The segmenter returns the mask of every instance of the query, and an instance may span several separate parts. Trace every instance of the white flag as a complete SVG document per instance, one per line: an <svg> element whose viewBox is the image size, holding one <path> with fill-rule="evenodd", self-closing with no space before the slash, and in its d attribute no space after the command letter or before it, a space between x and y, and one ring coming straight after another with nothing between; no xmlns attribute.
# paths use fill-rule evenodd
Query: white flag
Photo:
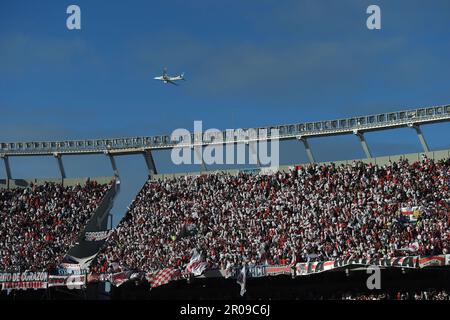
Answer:
<svg viewBox="0 0 450 320"><path fill-rule="evenodd" d="M208 265L208 263L204 261L201 261L202 258L200 253L195 249L194 250L194 251L190 261L186 268L186 272L194 274L196 276L200 276L206 269Z"/></svg>
<svg viewBox="0 0 450 320"><path fill-rule="evenodd" d="M244 264L244 266L240 272L237 278L237 282L241 287L240 295L243 297L246 292L246 267Z"/></svg>
<svg viewBox="0 0 450 320"><path fill-rule="evenodd" d="M232 275L232 270L233 264L231 264L228 260L225 270L225 276L224 274L225 279L227 279L231 277Z"/></svg>
<svg viewBox="0 0 450 320"><path fill-rule="evenodd" d="M419 244L417 241L407 246L400 249L398 250L400 251L417 252L419 249Z"/></svg>

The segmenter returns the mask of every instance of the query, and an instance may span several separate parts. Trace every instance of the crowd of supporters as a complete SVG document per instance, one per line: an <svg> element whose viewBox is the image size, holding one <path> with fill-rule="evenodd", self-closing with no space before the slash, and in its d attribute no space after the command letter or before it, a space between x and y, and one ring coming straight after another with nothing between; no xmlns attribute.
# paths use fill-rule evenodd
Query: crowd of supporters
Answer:
<svg viewBox="0 0 450 320"><path fill-rule="evenodd" d="M367 293L353 294L349 293L342 295L342 300L367 300L365 301L374 300L416 300L414 301L423 300L428 300L449 301L450 297L449 293L445 290L441 290L429 289L431 290L409 292L411 291L386 292L378 293Z"/></svg>
<svg viewBox="0 0 450 320"><path fill-rule="evenodd" d="M450 160L435 162L423 156L421 161L411 163L404 159L381 166L356 161L349 165L319 164L297 167L289 172L280 172L269 174L257 174L241 173L235 175L220 173L197 176L186 176L162 180L149 180L131 205L127 214L112 234L93 265L93 271L106 272L128 269L143 271L151 271L167 268L181 268L188 263L194 249L200 251L210 267L224 269L245 264L287 265L294 262L321 261L342 258L389 258L408 255L424 255L447 254L450 248L449 220L450 184ZM420 207L420 217L414 223L402 220L400 208L413 206Z"/></svg>
<svg viewBox="0 0 450 320"><path fill-rule="evenodd" d="M99 184L95 181L89 181L84 185L68 186L52 183L46 183L42 185L31 185L26 188L0 189L0 271L16 272L31 271L47 271L55 267L64 257L94 212L110 186L106 184Z"/></svg>

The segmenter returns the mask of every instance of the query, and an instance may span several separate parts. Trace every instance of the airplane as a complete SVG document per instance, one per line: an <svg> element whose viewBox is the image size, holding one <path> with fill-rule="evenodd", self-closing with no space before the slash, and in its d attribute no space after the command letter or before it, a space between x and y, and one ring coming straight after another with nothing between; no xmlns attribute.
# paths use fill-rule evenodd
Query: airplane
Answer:
<svg viewBox="0 0 450 320"><path fill-rule="evenodd" d="M168 83L175 85L179 85L175 83L175 81L184 80L184 73L183 73L180 75L179 75L172 77L167 74L167 68L164 68L163 70L163 74L162 76L154 77L155 80L159 80L162 81L167 84Z"/></svg>

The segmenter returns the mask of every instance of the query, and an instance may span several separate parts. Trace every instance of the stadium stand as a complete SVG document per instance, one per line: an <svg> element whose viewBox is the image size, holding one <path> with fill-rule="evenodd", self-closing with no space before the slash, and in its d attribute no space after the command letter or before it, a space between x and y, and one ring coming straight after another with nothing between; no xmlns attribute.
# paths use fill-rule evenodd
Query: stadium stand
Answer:
<svg viewBox="0 0 450 320"><path fill-rule="evenodd" d="M431 300L446 301L450 300L450 296L448 292L444 290L438 290L430 289L423 291L408 291L388 292L365 294L346 294L342 295L342 300L413 300L417 301L426 300Z"/></svg>
<svg viewBox="0 0 450 320"><path fill-rule="evenodd" d="M289 171L263 174L241 173L234 175L226 173L176 177L160 180L149 180L131 205L125 217L112 233L90 269L95 273L111 273L129 270L152 272L168 268L183 270L196 250L200 251L209 269L228 269L245 264L249 266L262 265L292 265L299 262L324 261L338 259L386 259L410 255L423 256L449 254L450 159L435 161L424 156L422 160L413 162L403 159L383 165L377 165L355 161L347 165L321 164L297 166Z"/></svg>
<svg viewBox="0 0 450 320"><path fill-rule="evenodd" d="M14 187L9 189L4 188L0 190L0 272L51 271L62 261L68 251L74 244L80 233L86 226L89 220L95 212L107 192L113 184L112 180L108 183L100 183L89 180L83 183L78 182L73 184L64 186L60 183L50 182L28 182L24 180L19 182L14 182ZM21 184L25 187L17 187Z"/></svg>

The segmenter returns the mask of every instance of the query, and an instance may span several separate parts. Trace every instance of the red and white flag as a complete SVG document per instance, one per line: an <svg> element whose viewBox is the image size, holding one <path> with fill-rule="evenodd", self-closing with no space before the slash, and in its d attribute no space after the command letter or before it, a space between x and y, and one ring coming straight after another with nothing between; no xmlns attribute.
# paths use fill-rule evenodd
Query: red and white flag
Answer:
<svg viewBox="0 0 450 320"><path fill-rule="evenodd" d="M146 274L146 278L152 288L155 288L169 283L172 281L180 279L181 273L179 270L166 268L156 272Z"/></svg>

